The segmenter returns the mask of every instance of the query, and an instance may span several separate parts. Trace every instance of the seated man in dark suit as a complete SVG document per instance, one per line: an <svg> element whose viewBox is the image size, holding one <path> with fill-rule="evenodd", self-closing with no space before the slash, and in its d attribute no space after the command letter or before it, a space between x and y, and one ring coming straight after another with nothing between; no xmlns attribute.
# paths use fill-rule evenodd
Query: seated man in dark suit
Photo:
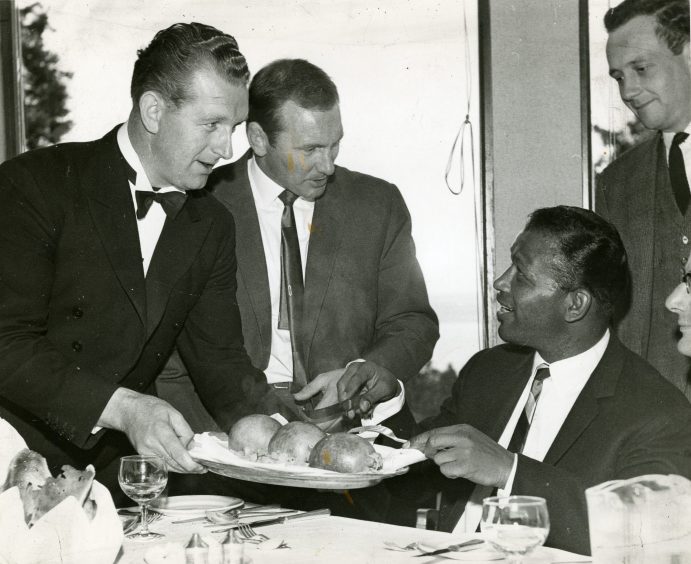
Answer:
<svg viewBox="0 0 691 564"><path fill-rule="evenodd" d="M683 395L645 361L624 347L609 330L613 307L627 287L627 257L616 228L592 212L577 208L559 206L535 211L512 247L512 265L494 282L499 304L499 336L508 343L475 354L461 371L450 396L442 406L440 414L421 424L426 431L411 440L411 445L422 450L439 467L429 466L424 481L419 474L391 484L391 488L406 488L399 502L411 491L442 491L439 529L475 532L483 499L497 489L499 495L522 494L546 497L551 519L551 530L546 544L579 553L590 552L584 489L605 481L653 473L691 475L691 408Z"/></svg>

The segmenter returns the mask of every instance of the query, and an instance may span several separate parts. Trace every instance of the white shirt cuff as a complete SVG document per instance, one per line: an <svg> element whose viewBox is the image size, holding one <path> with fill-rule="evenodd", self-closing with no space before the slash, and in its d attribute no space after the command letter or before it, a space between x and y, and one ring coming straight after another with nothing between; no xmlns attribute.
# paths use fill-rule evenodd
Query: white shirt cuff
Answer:
<svg viewBox="0 0 691 564"><path fill-rule="evenodd" d="M91 432L92 435L94 435L101 431L103 428L98 426L94 426Z"/></svg>
<svg viewBox="0 0 691 564"><path fill-rule="evenodd" d="M511 495L511 492L517 469L518 454L514 454L514 458L512 468L504 488L498 490L497 495L501 497L507 496Z"/></svg>

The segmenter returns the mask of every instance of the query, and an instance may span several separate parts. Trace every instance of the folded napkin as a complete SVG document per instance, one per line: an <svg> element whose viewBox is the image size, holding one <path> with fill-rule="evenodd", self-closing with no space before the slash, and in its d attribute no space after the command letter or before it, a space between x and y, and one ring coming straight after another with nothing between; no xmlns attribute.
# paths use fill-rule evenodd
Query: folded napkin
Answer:
<svg viewBox="0 0 691 564"><path fill-rule="evenodd" d="M96 502L97 511L91 521L75 497L68 497L47 513L30 529L25 522L23 506L18 488L14 487L0 493L0 563L25 564L112 564L118 554L123 538L122 526L109 491L102 485L94 480L89 497ZM10 463L18 452L27 447L18 433L7 421L0 419L0 486L5 482Z"/></svg>
<svg viewBox="0 0 691 564"><path fill-rule="evenodd" d="M30 530L25 522L23 507L18 488L14 487L0 494L0 562L4 559L15 564L58 564L79 563L88 562L92 564L113 564L122 543L123 535L121 524L108 489L94 481L90 496L96 502L97 510L94 518L91 522L75 497L68 497L43 516Z"/></svg>
<svg viewBox="0 0 691 564"><path fill-rule="evenodd" d="M247 468L262 468L276 470L284 469L291 472L299 471L305 474L313 474L317 476L327 474L332 476L336 472L304 466L288 465L277 462L273 463L253 462L242 457L227 448L227 439L217 433L206 432L195 435L190 454L192 458ZM373 445L376 451L383 456L383 469L379 472L387 474L395 472L414 463L422 461L426 458L423 453L415 449L396 449L380 445Z"/></svg>

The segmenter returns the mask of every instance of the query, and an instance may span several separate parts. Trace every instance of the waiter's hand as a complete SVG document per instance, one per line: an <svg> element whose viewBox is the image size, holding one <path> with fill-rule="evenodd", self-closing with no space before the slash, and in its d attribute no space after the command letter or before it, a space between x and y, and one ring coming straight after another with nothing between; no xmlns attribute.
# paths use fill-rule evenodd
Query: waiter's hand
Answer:
<svg viewBox="0 0 691 564"><path fill-rule="evenodd" d="M338 396L337 384L346 369L342 368L319 374L300 390L293 395L296 401L300 402L305 401L321 392L323 394L315 409L318 409L336 404L339 401Z"/></svg>
<svg viewBox="0 0 691 564"><path fill-rule="evenodd" d="M347 414L351 419L357 414L369 419L376 404L393 398L399 391L398 380L389 370L371 361L352 362L346 369L337 384L338 394L338 401L343 401L358 395L357 412L352 411Z"/></svg>
<svg viewBox="0 0 691 564"><path fill-rule="evenodd" d="M506 450L488 436L471 426L461 424L430 430L415 437L403 448L414 448L421 451L438 465L442 473L449 478L465 478L477 484L501 488L505 486L513 466L514 454Z"/></svg>
<svg viewBox="0 0 691 564"><path fill-rule="evenodd" d="M153 396L142 394L126 388L118 388L112 396L98 421L97 426L121 431L126 434L131 443L139 454L156 454L162 456L170 470L182 473L202 473L207 470L192 459L186 447L192 440L194 433L180 413L165 401Z"/></svg>

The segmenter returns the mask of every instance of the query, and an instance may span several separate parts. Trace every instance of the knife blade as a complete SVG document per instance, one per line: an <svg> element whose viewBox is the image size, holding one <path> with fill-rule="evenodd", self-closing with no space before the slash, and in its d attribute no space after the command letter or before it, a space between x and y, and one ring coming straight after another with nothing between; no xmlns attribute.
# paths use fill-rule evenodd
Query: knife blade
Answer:
<svg viewBox="0 0 691 564"><path fill-rule="evenodd" d="M266 525L287 523L287 522L300 519L301 520L307 520L331 515L330 509L325 508L323 509L316 510L285 516L279 516L271 519L261 518L254 519L250 521L244 521L241 523L233 523L218 529L212 530L212 533L224 532L230 529L237 528L242 524L246 524L255 527Z"/></svg>
<svg viewBox="0 0 691 564"><path fill-rule="evenodd" d="M326 407L313 410L304 410L301 415L309 422L323 422L345 414L349 411L356 411L357 405L352 397L341 402Z"/></svg>
<svg viewBox="0 0 691 564"><path fill-rule="evenodd" d="M484 540L480 539L473 539L457 544L450 545L449 547L439 549L429 552L424 552L420 554L415 555L415 557L419 557L434 556L444 554L451 552L461 552L469 550L473 550L478 547L473 545L478 545L484 543Z"/></svg>

